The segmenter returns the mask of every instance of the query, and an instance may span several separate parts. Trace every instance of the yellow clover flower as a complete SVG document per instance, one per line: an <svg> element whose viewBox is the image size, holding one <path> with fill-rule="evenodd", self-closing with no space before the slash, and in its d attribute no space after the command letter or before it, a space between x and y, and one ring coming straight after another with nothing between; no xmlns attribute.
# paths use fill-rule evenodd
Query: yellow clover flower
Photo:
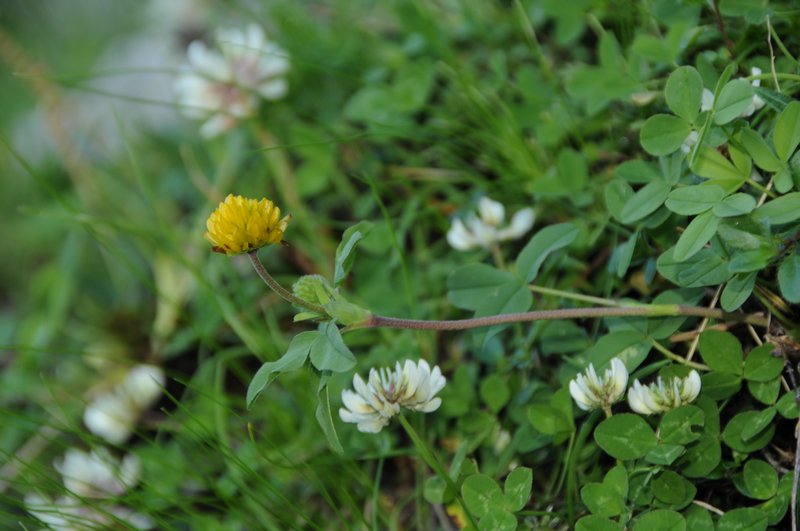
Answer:
<svg viewBox="0 0 800 531"><path fill-rule="evenodd" d="M257 200L229 194L225 199L209 217L207 221L207 231L204 236L213 246L213 251L233 255L254 251L264 246L281 242L283 235L291 218L290 214L280 219L281 211L271 200L265 199Z"/></svg>

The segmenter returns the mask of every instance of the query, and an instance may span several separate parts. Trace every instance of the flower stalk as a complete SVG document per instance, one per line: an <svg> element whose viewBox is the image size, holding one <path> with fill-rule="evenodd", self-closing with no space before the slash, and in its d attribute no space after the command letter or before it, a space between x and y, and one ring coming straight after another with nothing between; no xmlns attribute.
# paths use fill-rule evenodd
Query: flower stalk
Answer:
<svg viewBox="0 0 800 531"><path fill-rule="evenodd" d="M457 501L462 508L474 529L477 529L477 524L464 503L455 481L450 476L428 446L405 417L403 414L398 416L400 423L417 449L421 458L446 484L454 493Z"/></svg>
<svg viewBox="0 0 800 531"><path fill-rule="evenodd" d="M270 275L257 255L257 251L252 251L247 254L255 270L261 279L278 295L289 303L302 307L323 315L327 314L327 310L323 307L305 300L293 294L284 288Z"/></svg>
<svg viewBox="0 0 800 531"><path fill-rule="evenodd" d="M759 315L726 312L719 309L670 304L668 305L645 305L629 307L594 307L531 311L455 320L418 320L387 317L373 314L368 321L360 325L355 325L350 328L373 328L380 327L425 330L461 330L512 323L551 320L590 318L642 316L647 317L667 317L682 316L705 317L721 320L745 323L763 327L767 327L767 318Z"/></svg>
<svg viewBox="0 0 800 531"><path fill-rule="evenodd" d="M726 312L717 308L699 307L674 304L643 304L634 306L571 308L531 311L455 320L429 320L396 318L373 314L363 322L350 325L347 330L367 328L387 328L421 330L464 330L512 323L569 319L640 316L647 317L673 317L677 316L702 317L732 322L740 322L762 327L768 326L768 320L765 316L735 312ZM327 314L325 308L299 298L282 287L268 273L255 252L248 252L249 257L256 271L264 282L280 296L291 303L322 314ZM612 302L603 298L603 302Z"/></svg>

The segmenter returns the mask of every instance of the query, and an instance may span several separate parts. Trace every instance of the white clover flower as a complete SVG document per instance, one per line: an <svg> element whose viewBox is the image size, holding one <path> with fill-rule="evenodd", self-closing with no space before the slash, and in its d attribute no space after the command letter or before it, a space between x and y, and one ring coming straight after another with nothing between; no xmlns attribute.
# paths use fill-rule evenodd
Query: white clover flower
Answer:
<svg viewBox="0 0 800 531"><path fill-rule="evenodd" d="M628 372L623 362L618 358L613 358L609 368L605 371L603 378L599 378L592 364L583 373L578 375L574 380L570 381L569 390L578 407L586 411L590 411L599 408L607 409L622 397L626 388L628 379Z"/></svg>
<svg viewBox="0 0 800 531"><path fill-rule="evenodd" d="M377 433L388 424L391 418L400 413L401 407L425 413L435 411L441 404L441 398L435 396L444 386L446 381L437 365L432 369L424 359L417 363L407 359L403 366L398 361L393 372L390 368L371 369L367 383L357 374L353 376L354 391L345 388L342 393L343 408L338 411L343 422L356 423L359 431L370 433Z"/></svg>
<svg viewBox="0 0 800 531"><path fill-rule="evenodd" d="M640 414L649 415L664 412L690 403L696 399L701 389L701 381L698 372L693 370L684 378L673 378L667 385L660 376L655 383L648 386L642 385L637 379L633 384L628 393L628 401L632 410Z"/></svg>
<svg viewBox="0 0 800 531"><path fill-rule="evenodd" d="M290 66L286 53L274 43L268 41L262 29L253 23L243 30L225 29L218 30L215 37L221 53L207 48L201 41L193 41L186 50L190 68L176 80L174 88L183 111L189 117L205 121L200 130L202 136L212 138L233 128L240 120L255 115L261 99L278 100L288 92L288 84L285 78Z"/></svg>
<svg viewBox="0 0 800 531"><path fill-rule="evenodd" d="M447 240L453 248L464 251L479 247L488 248L501 241L520 238L531 229L535 220L535 214L532 208L525 208L519 211L513 216L509 226L501 228L505 218L505 210L503 205L484 196L478 203L478 217L473 213L469 214L464 221L457 218L453 220L452 225L447 234Z"/></svg>
<svg viewBox="0 0 800 531"><path fill-rule="evenodd" d="M747 108L738 115L740 117L749 117L756 111L762 108L765 104L764 100L756 94L754 94L750 103ZM702 92L701 105L701 112L709 111L713 108L715 99L713 92L706 88L704 88ZM751 75L755 76L761 74L762 70L756 67L751 67ZM756 79L751 82L752 87L760 87L761 83L761 79Z"/></svg>
<svg viewBox="0 0 800 531"><path fill-rule="evenodd" d="M126 441L133 432L141 413L153 405L161 395L165 382L165 377L162 369L153 365L142 364L129 371L122 382L110 392L102 393L93 399L84 412L84 422L88 429L94 434L113 444L120 444Z"/></svg>

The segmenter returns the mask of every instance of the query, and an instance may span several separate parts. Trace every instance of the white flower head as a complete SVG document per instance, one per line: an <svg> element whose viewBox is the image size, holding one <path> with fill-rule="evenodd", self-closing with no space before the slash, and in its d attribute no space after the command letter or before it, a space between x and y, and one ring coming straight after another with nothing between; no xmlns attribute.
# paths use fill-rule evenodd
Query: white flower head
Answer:
<svg viewBox="0 0 800 531"><path fill-rule="evenodd" d="M699 394L701 387L701 381L698 372L693 370L684 378L673 378L667 385L660 376L655 383L645 386L636 379L628 393L628 401L632 410L641 414L648 415L665 412L693 402Z"/></svg>
<svg viewBox="0 0 800 531"><path fill-rule="evenodd" d="M371 369L367 383L356 373L353 378L354 391L346 389L341 393L344 407L339 410L340 417L344 422L356 423L359 431L370 433L377 433L388 424L391 418L400 413L401 407L425 413L435 411L441 404L441 398L435 396L444 386L446 381L437 365L432 370L426 360L421 360L417 363L407 359L402 366L398 361L393 371L389 368Z"/></svg>
<svg viewBox="0 0 800 531"><path fill-rule="evenodd" d="M579 408L589 411L599 408L607 409L622 397L627 386L628 372L623 362L618 358L613 358L601 379L597 374L592 364L583 372L570 382L569 391Z"/></svg>
<svg viewBox="0 0 800 531"><path fill-rule="evenodd" d="M187 50L189 67L176 81L174 87L181 108L188 117L205 121L201 128L201 135L210 138L230 130L242 119L255 115L261 99L276 100L284 97L288 90L288 84L285 78L290 66L287 55L279 46L267 40L263 30L255 24L250 24L244 30L232 29L219 29L215 36L219 51L209 49L201 41L192 41Z"/></svg>
<svg viewBox="0 0 800 531"><path fill-rule="evenodd" d="M166 381L162 368L153 365L143 364L135 367L129 371L122 382L110 392L103 393L95 397L89 404L84 412L84 422L88 429L94 434L113 444L120 444L126 441L133 432L140 415L154 404L162 394Z"/></svg>
<svg viewBox="0 0 800 531"><path fill-rule="evenodd" d="M515 213L509 226L503 227L505 219L505 209L503 205L487 197L482 197L479 202L477 209L478 216L473 213L468 214L464 220L457 218L453 220L451 227L447 234L447 240L454 249L465 251L478 247L489 248L498 242L522 237L531 229L535 220L535 214L532 208L525 208Z"/></svg>

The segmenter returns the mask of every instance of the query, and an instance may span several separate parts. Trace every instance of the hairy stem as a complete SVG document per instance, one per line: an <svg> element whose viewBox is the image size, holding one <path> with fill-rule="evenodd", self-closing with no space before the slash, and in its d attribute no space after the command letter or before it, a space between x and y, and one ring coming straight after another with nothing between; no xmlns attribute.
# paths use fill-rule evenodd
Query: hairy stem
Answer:
<svg viewBox="0 0 800 531"><path fill-rule="evenodd" d="M380 327L425 330L461 330L512 323L551 320L586 318L639 316L651 317L686 316L706 317L714 319L746 323L763 327L767 327L767 320L764 316L725 312L721 309L678 305L643 305L632 307L603 307L573 308L524 312L456 320L422 320L395 318L378 315L372 315L370 319L363 324L351 326L355 328L375 328Z"/></svg>
<svg viewBox="0 0 800 531"><path fill-rule="evenodd" d="M298 297L284 288L270 275L257 255L257 250L247 253L254 268L259 276L275 293L288 302L293 304L323 315L327 314L326 308L310 302Z"/></svg>
<svg viewBox="0 0 800 531"><path fill-rule="evenodd" d="M657 317L690 316L745 323L763 327L769 326L767 318L759 315L726 312L721 309L670 304L652 305L643 304L634 306L571 308L523 312L455 320L426 320L395 318L373 314L365 322L349 326L350 330L362 328L376 328L380 327L419 330L462 330L513 323L549 320L634 316ZM283 288L266 270L255 251L247 253L254 268L263 281L280 296L291 303L323 315L327 314L326 308L300 298ZM537 288L533 291L547 292L564 296L567 292L545 288ZM608 304L614 301L606 299L594 299Z"/></svg>

